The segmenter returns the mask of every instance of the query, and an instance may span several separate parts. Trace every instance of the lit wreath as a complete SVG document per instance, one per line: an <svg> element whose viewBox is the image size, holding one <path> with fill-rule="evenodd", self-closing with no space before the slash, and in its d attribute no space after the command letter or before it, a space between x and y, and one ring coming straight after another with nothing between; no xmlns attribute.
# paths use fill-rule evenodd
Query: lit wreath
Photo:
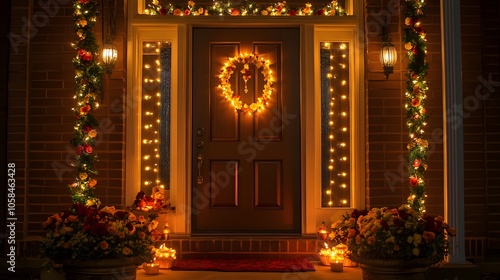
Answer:
<svg viewBox="0 0 500 280"><path fill-rule="evenodd" d="M236 111L247 112L249 113L258 112L265 108L267 102L270 98L273 91L273 85L274 81L273 72L270 68L270 62L261 58L259 59L258 54L240 54L227 60L219 76L220 83L218 87L222 89L222 93L225 99L229 101ZM247 82L252 76L252 72L249 67L249 64L254 64L257 69L263 68L261 72L263 74L265 83L262 96L257 98L257 102L252 103L249 105L240 101L240 95L235 95L234 91L231 88L230 78L236 68L236 64L244 64L241 71L245 84L245 93L248 93Z"/></svg>

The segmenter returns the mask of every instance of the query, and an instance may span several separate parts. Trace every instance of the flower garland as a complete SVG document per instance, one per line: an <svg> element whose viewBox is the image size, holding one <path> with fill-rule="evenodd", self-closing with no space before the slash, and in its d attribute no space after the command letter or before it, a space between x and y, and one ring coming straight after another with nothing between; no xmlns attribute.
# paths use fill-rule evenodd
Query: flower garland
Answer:
<svg viewBox="0 0 500 280"><path fill-rule="evenodd" d="M238 1L234 4L229 1L214 1L213 5L209 7L200 6L196 5L194 1L188 1L187 6L182 7L171 4L161 5L159 0L152 0L147 9L143 13L150 15L163 15L186 16L228 15L235 16L253 16L257 15L262 16L309 16L313 15L320 16L341 16L346 15L346 11L339 5L337 0L334 0L322 7L314 7L310 2L301 7L291 7L285 1L276 3L263 7L247 0L243 1Z"/></svg>
<svg viewBox="0 0 500 280"><path fill-rule="evenodd" d="M273 72L270 68L270 62L261 58L259 59L258 54L240 54L228 59L221 71L219 78L220 82L219 86L222 90L223 97L229 101L236 111L246 112L250 113L254 112L258 112L265 108L267 102L270 98L273 91L273 85L274 81ZM263 68L261 72L263 74L265 83L262 96L257 98L257 102L251 103L249 106L247 103L243 103L240 99L240 95L235 95L234 91L231 88L230 78L236 68L236 64L243 64L243 68L241 71L245 84L245 93L248 93L247 85L247 81L252 77L252 72L249 67L249 64L254 64L257 69Z"/></svg>
<svg viewBox="0 0 500 280"><path fill-rule="evenodd" d="M73 203L81 203L90 206L94 205L99 206L100 202L98 198L94 195L94 188L98 181L92 176L98 173L94 168L94 164L97 160L97 156L94 151L95 144L99 122L92 114L92 110L97 109L99 105L98 101L101 88L101 83L103 72L102 66L96 60L99 49L93 30L96 21L99 5L99 0L73 0L73 21L74 29L77 35L77 40L72 45L77 51L77 56L73 58L73 63L75 70L76 93L74 97L76 101L76 106L72 109L76 117L75 136L71 141L76 148L76 168L78 174L75 181L69 185L71 196Z"/></svg>
<svg viewBox="0 0 500 280"><path fill-rule="evenodd" d="M421 20L424 16L425 5L424 0L406 0L407 6L407 11L405 22L406 27L404 31L403 41L408 57L406 89L406 102L405 107L407 114L407 126L409 130L410 143L408 144L409 174L410 195L408 199L409 206L414 210L421 213L425 212L424 199L425 199L426 185L424 179L424 173L427 168L427 159L428 141L423 136L428 116L424 107L428 88L425 78L427 74L428 64L426 61L426 35L422 25Z"/></svg>

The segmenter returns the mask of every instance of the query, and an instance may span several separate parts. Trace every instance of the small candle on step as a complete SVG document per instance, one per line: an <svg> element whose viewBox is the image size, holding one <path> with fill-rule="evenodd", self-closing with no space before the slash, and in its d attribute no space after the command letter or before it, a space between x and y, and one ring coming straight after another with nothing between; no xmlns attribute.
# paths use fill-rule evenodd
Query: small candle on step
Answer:
<svg viewBox="0 0 500 280"><path fill-rule="evenodd" d="M342 272L343 270L343 262L332 262L330 263L331 269L331 271L336 272Z"/></svg>
<svg viewBox="0 0 500 280"><path fill-rule="evenodd" d="M145 269L145 274L150 275L155 275L159 273L160 265L161 264L157 263L151 262L153 263L144 263L143 266L144 271Z"/></svg>

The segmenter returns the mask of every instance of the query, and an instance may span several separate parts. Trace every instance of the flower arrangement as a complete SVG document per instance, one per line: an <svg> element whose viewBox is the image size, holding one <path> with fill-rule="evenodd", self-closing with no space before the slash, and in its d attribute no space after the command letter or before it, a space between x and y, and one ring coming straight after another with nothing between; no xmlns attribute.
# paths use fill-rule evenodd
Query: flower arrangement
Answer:
<svg viewBox="0 0 500 280"><path fill-rule="evenodd" d="M225 15L236 16L313 16L341 16L346 15L346 11L339 4L337 0L333 0L321 7L315 7L310 3L305 3L303 6L293 7L287 4L286 1L278 2L267 5L258 5L252 1L234 1L234 4L229 1L214 1L213 5L207 7L198 5L193 1L188 1L187 5L183 7L169 3L169 4L161 5L159 0L154 0L146 6L144 13L150 15L198 16L218 15L221 16Z"/></svg>
<svg viewBox="0 0 500 280"><path fill-rule="evenodd" d="M116 258L137 258L139 262L151 261L155 253L154 242L156 241L153 233L158 223L154 215L147 218L143 216L136 216L128 211L118 210L113 207L106 207L99 209L94 206L88 206L77 203L71 209L52 215L43 224L46 234L42 246L42 254L57 263L66 260L75 259L82 260Z"/></svg>
<svg viewBox="0 0 500 280"><path fill-rule="evenodd" d="M350 214L344 215L342 219L332 224L332 230L331 238L345 243L348 248L348 257L354 260L362 258L402 259L407 260L419 258L436 260L435 262L442 260L448 252L448 236L456 235L456 230L448 225L441 216L434 217L425 215L415 211L408 205L404 204L398 208L374 208L369 211L361 211L355 210Z"/></svg>
<svg viewBox="0 0 500 280"><path fill-rule="evenodd" d="M144 191L140 190L138 193L131 207L130 206L131 210L144 211L144 212L151 211L158 211L162 209L170 207L169 203L165 204L164 202L165 198L164 192L159 190L153 191L153 195L146 195Z"/></svg>

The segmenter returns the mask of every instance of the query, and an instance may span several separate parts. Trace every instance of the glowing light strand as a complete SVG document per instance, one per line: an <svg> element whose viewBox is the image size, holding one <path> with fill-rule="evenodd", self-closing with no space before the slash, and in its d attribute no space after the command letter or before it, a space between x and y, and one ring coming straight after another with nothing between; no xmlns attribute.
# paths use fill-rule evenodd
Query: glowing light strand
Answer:
<svg viewBox="0 0 500 280"><path fill-rule="evenodd" d="M160 4L160 0L152 0L145 9L144 14L151 15L193 16L204 16L213 15L222 16L226 15L233 16L342 16L347 15L345 9L340 6L337 0L334 0L321 6L314 6L310 3L305 3L303 6L293 7L289 5L284 1L266 5L259 5L251 1L246 0L242 1L216 1L210 6L202 6L198 5L193 1L188 1L187 5L183 7L169 3L164 5Z"/></svg>
<svg viewBox="0 0 500 280"><path fill-rule="evenodd" d="M406 89L405 95L406 99L405 107L407 115L407 119L406 123L408 128L410 141L408 145L409 175L410 194L408 198L408 204L414 210L420 213L425 213L426 182L425 184L424 172L427 168L427 159L428 141L424 139L424 128L427 123L427 119L426 110L424 106L427 96L428 86L425 79L427 74L428 66L426 59L427 49L426 38L426 34L422 26L421 20L424 16L425 5L424 0L406 0L407 8L407 13L405 19L405 23L406 27L404 31L403 41L407 54L408 59Z"/></svg>
<svg viewBox="0 0 500 280"><path fill-rule="evenodd" d="M160 114L161 100L160 86L161 80L161 71L160 54L162 46L162 42L145 42L143 46L144 50L143 69L143 80L142 117L142 130L141 132L142 138L141 159L142 157L141 173L143 189L149 190L155 187L165 188L160 178L160 168L159 164L160 158L160 136L161 118Z"/></svg>
<svg viewBox="0 0 500 280"><path fill-rule="evenodd" d="M328 185L324 190L325 194L328 198L327 207L341 206L349 206L349 197L338 196L344 194L348 187L349 177L349 148L345 140L349 138L347 111L349 101L346 94L348 83L342 74L347 68L347 45L343 43L324 42L321 48L330 50L330 66L329 70L326 74L326 78L330 87L328 90L330 94L328 114L328 130L324 140L328 141L328 163L326 167L328 176Z"/></svg>

